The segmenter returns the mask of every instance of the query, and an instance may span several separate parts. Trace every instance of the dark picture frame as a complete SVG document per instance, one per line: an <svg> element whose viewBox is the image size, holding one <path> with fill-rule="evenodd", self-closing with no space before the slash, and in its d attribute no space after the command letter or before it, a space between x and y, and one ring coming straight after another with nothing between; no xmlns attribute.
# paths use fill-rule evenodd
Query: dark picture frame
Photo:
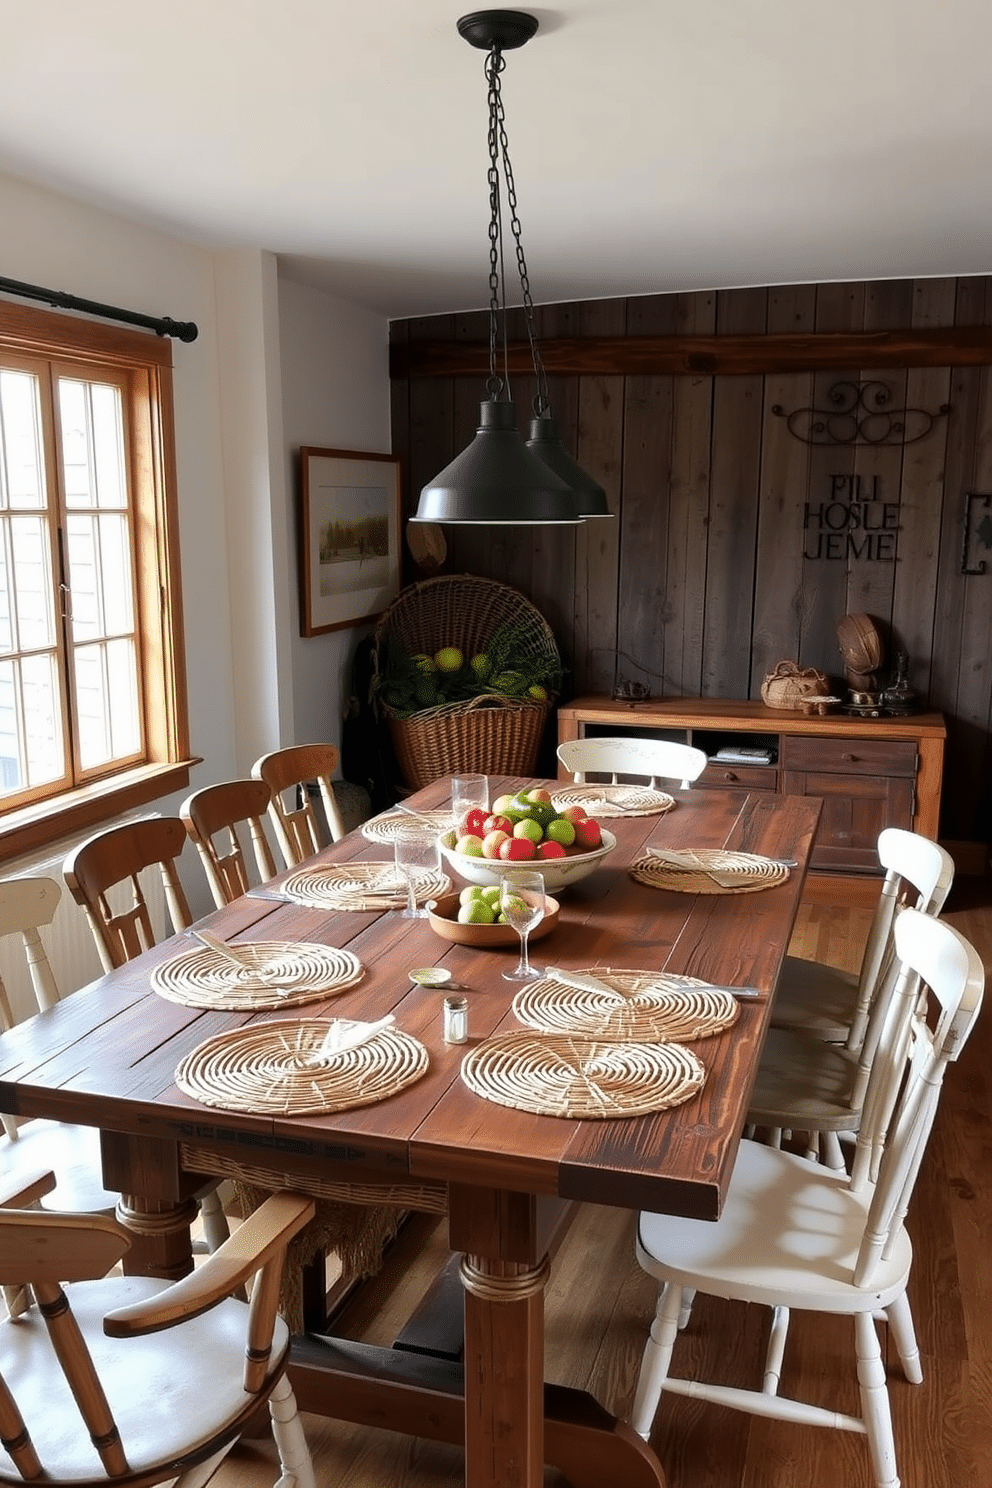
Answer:
<svg viewBox="0 0 992 1488"><path fill-rule="evenodd" d="M399 594L401 562L400 526L401 522L400 460L390 455L315 447L300 447L300 577L301 635L313 636L375 620Z"/></svg>

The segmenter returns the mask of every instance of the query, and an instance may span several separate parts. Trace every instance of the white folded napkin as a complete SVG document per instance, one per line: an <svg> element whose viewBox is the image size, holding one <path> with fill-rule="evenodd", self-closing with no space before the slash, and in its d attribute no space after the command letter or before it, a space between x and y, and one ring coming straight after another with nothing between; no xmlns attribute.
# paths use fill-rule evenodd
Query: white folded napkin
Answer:
<svg viewBox="0 0 992 1488"><path fill-rule="evenodd" d="M328 1029L319 1047L309 1058L309 1063L322 1063L339 1054L359 1046L370 1040L383 1030L394 1024L394 1014L389 1014L378 1020L371 1022L343 1019L335 1019L329 1024Z"/></svg>

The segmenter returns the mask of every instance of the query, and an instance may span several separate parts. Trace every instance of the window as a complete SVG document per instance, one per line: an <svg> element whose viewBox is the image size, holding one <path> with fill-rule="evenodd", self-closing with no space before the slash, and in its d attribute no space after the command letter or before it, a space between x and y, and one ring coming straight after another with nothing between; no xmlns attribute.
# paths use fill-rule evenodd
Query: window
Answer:
<svg viewBox="0 0 992 1488"><path fill-rule="evenodd" d="M165 340L116 327L0 303L0 860L188 784L189 760L171 432L171 345Z"/></svg>

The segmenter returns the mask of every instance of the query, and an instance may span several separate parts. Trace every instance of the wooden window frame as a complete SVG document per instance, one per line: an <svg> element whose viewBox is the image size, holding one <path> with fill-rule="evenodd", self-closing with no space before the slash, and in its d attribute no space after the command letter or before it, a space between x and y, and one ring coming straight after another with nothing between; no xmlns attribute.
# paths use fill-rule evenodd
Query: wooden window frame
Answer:
<svg viewBox="0 0 992 1488"><path fill-rule="evenodd" d="M143 560L135 566L135 593L139 613L145 760L28 805L0 811L0 864L37 850L189 785L191 766L199 761L190 754L178 525L171 343L165 339L102 322L35 310L0 300L0 353L28 355L66 364L99 364L127 371L132 386L128 422L131 429L132 471L136 547Z"/></svg>

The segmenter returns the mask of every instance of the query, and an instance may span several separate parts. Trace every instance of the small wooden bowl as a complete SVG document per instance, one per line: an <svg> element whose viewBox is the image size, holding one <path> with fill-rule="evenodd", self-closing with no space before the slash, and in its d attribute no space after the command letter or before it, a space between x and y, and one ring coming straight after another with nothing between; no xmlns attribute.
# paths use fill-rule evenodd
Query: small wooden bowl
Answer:
<svg viewBox="0 0 992 1488"><path fill-rule="evenodd" d="M459 922L457 917L460 906L459 894L453 893L437 900L428 910L429 924L436 934L451 942L484 948L507 946L519 948L520 938L514 927L508 924L476 924ZM540 939L551 933L557 925L559 916L559 902L549 895L545 895L546 910L544 917L530 933L530 940Z"/></svg>

